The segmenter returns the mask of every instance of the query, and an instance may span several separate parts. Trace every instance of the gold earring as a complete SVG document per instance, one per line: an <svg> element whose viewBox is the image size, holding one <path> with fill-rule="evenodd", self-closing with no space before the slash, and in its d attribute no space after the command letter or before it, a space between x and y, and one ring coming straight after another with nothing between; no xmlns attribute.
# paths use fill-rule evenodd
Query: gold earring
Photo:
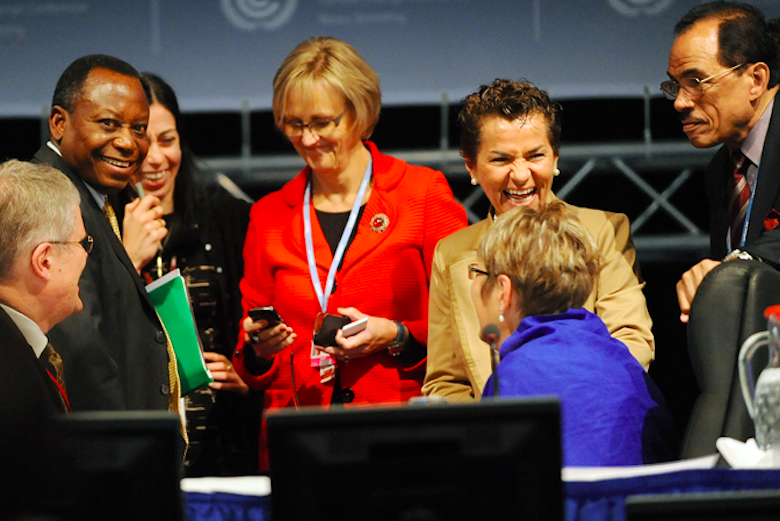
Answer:
<svg viewBox="0 0 780 521"><path fill-rule="evenodd" d="M471 180L471 185L475 186L478 185L478 180L477 182L476 178L472 177Z"/></svg>

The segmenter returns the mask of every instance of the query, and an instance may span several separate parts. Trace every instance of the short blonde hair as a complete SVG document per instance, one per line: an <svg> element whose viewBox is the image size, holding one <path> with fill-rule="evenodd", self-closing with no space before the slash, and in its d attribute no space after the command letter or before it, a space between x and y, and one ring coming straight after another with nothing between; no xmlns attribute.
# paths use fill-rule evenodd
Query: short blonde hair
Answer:
<svg viewBox="0 0 780 521"><path fill-rule="evenodd" d="M276 125L281 126L285 113L287 97L294 89L311 90L315 87L327 86L343 98L351 115L354 119L355 128L363 139L369 139L379 119L381 104L381 91L377 74L350 44L330 37L315 37L301 43L287 56L275 75L273 86L273 111Z"/></svg>
<svg viewBox="0 0 780 521"><path fill-rule="evenodd" d="M75 186L62 172L46 165L13 160L8 160L0 165L0 281L5 281L10 277L17 258L33 246L45 241L67 241L78 225L73 210L80 205L80 196Z"/></svg>
<svg viewBox="0 0 780 521"><path fill-rule="evenodd" d="M483 287L483 293L495 284L497 275L504 274L510 278L513 286L522 295L522 314L526 316L564 313L567 309L582 307L590 294L597 280L600 267L599 255L590 236L570 210L560 201L553 201L540 211L525 207L516 208L501 216L483 237L478 252L489 275L488 280Z"/></svg>

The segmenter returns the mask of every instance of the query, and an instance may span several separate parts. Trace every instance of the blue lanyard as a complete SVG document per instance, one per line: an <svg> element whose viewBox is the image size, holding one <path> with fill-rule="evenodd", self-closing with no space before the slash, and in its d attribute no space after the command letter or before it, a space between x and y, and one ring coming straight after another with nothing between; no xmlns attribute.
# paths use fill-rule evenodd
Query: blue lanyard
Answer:
<svg viewBox="0 0 780 521"><path fill-rule="evenodd" d="M327 303L333 287L336 273L343 257L349 240L356 224L358 214L367 190L372 175L372 158L370 158L357 195L349 216L348 221L343 232L329 270L324 291L322 287L317 270L313 246L312 231L310 215L311 197L311 175L306 186L304 197L303 211L306 253L312 283L323 313L327 311Z"/></svg>

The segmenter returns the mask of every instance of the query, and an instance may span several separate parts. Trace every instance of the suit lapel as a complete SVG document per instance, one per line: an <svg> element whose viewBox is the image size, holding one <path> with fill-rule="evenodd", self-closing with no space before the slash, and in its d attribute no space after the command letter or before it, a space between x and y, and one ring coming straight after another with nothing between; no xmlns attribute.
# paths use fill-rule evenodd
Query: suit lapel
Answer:
<svg viewBox="0 0 780 521"><path fill-rule="evenodd" d="M705 189L707 193L707 199L712 206L709 211L711 254L718 258L722 258L726 253L726 234L730 226L729 217L728 200L731 183L731 177L733 170L729 156L728 148L724 144L710 162L705 180Z"/></svg>
<svg viewBox="0 0 780 521"><path fill-rule="evenodd" d="M67 412L60 397L59 391L47 372L47 367L43 360L37 358L33 350L19 329L4 309L0 308L0 330L9 335L4 342L4 348L17 350L24 359L28 360L29 364L34 365L49 396L48 402L55 411L62 412Z"/></svg>
<svg viewBox="0 0 780 521"><path fill-rule="evenodd" d="M750 222L747 241L749 243L757 238L764 230L764 220L770 211L780 190L780 151L777 146L780 141L780 99L774 105L762 152L761 162L755 189L756 194L750 216Z"/></svg>

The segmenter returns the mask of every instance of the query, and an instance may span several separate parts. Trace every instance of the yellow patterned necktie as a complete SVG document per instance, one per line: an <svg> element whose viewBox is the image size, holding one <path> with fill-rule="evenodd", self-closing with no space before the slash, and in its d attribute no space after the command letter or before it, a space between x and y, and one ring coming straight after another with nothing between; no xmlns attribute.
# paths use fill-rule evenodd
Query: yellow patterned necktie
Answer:
<svg viewBox="0 0 780 521"><path fill-rule="evenodd" d="M181 406L181 387L178 372L176 355L171 343L170 338L161 317L157 314L158 319L166 336L166 340L168 356L169 395L169 411L176 413L179 418L181 426L181 433L185 442L185 454L188 444L188 437L186 429L186 424L183 412Z"/></svg>
<svg viewBox="0 0 780 521"><path fill-rule="evenodd" d="M107 217L115 234L121 243L121 234L116 215L114 209L106 198L103 208L102 207L103 212Z"/></svg>

